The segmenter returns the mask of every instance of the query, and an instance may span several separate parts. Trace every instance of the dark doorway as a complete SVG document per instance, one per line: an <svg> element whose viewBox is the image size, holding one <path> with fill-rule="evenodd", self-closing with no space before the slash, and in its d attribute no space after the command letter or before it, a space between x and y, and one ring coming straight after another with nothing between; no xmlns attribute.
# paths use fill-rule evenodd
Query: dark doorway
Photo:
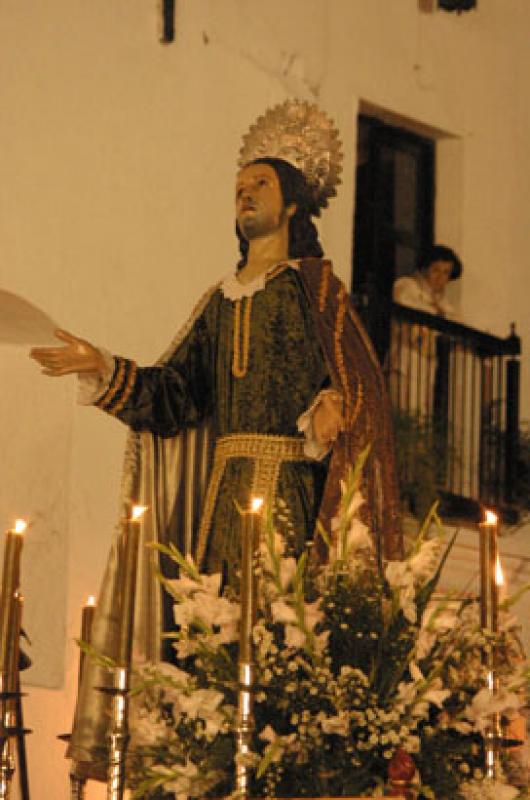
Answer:
<svg viewBox="0 0 530 800"><path fill-rule="evenodd" d="M390 330L390 308L393 281L400 276L415 271L420 253L433 243L434 171L434 142L403 129L386 124L373 117L360 114L358 124L358 154L356 180L356 207L352 288L353 298L382 361L388 349Z"/></svg>

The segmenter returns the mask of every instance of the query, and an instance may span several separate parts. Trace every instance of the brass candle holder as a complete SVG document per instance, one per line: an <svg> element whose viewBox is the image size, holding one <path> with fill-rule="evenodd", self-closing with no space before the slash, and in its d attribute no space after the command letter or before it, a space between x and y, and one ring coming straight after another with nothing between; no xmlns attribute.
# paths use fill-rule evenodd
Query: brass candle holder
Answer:
<svg viewBox="0 0 530 800"><path fill-rule="evenodd" d="M263 502L262 498L253 498L250 509L242 513L241 580L241 613L238 670L239 681L237 726L236 733L236 787L239 795L243 798L248 798L251 778L250 769L246 761L251 748L251 740L253 728L252 708L254 660L253 631L257 614L257 578L255 572L255 557L260 544L261 513Z"/></svg>
<svg viewBox="0 0 530 800"><path fill-rule="evenodd" d="M95 598L91 595L82 609L81 618L81 630L80 641L86 644L90 644L91 640L91 630L95 612ZM86 778L79 774L76 761L72 761L69 774L70 792L70 800L84 800L85 796ZM81 685L86 657L86 653L81 650L79 657L78 684L78 692ZM64 741L70 741L71 734L65 734L57 737Z"/></svg>
<svg viewBox="0 0 530 800"><path fill-rule="evenodd" d="M139 524L146 510L145 506L134 506L130 517L124 525L119 576L120 608L120 632L118 644L117 665L114 669L112 686L108 690L112 696L111 726L108 739L109 751L107 790L107 800L122 800L124 794L126 773L125 763L129 739L128 720L128 700L134 621L139 541L140 533Z"/></svg>

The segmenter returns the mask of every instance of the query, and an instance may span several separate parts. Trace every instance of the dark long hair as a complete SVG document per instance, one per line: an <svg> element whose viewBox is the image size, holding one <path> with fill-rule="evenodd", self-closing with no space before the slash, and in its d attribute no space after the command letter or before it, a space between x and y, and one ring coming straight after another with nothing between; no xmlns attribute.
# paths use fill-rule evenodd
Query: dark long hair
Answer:
<svg viewBox="0 0 530 800"><path fill-rule="evenodd" d="M274 169L278 177L285 207L293 203L298 207L295 213L289 220L289 247L288 254L289 258L296 259L308 257L322 257L324 253L318 238L318 233L311 217L320 215L320 210L313 197L303 173L298 169L282 159L271 157L263 157L253 160L250 164L267 164ZM240 251L242 256L238 266L243 268L247 259L249 245L236 223L236 233L238 237Z"/></svg>
<svg viewBox="0 0 530 800"><path fill-rule="evenodd" d="M431 264L436 261L445 261L450 262L452 266L449 281L460 279L463 271L463 266L461 261L455 251L448 247L443 245L434 245L421 255L418 266L419 271L427 271Z"/></svg>

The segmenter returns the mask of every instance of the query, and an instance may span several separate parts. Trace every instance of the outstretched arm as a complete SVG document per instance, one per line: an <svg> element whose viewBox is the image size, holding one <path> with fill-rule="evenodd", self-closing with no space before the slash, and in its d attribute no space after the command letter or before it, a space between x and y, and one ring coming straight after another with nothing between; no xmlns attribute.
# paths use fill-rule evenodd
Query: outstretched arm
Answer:
<svg viewBox="0 0 530 800"><path fill-rule="evenodd" d="M100 351L87 341L79 338L64 330L56 330L55 336L66 344L62 346L33 348L29 355L41 365L43 374L53 377L57 377L74 373L94 373L102 375L105 373L105 361Z"/></svg>
<svg viewBox="0 0 530 800"><path fill-rule="evenodd" d="M199 319L179 347L164 366L139 368L135 362L118 356L110 357L111 368L102 352L88 342L64 331L57 331L56 336L64 342L65 346L34 348L29 355L40 364L44 374L53 377L77 373L81 376L94 377L100 384L90 402L136 430L149 430L162 436L173 436L183 428L196 425L210 412L212 401L212 373L213 367L207 330L203 320Z"/></svg>

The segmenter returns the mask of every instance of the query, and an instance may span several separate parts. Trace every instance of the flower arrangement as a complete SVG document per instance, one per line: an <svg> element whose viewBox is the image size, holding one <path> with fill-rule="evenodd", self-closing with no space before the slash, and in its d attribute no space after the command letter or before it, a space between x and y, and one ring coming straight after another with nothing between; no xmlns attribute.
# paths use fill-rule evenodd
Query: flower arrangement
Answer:
<svg viewBox="0 0 530 800"><path fill-rule="evenodd" d="M346 477L326 564L311 558L311 548L297 559L292 548L294 537L287 508L281 503L266 528L256 564L259 581L260 614L254 630L255 658L254 731L249 763L253 772L251 797L369 796L383 792L391 759L399 748L412 755L416 765L416 790L424 800L491 798L510 800L520 794L503 779L486 782L483 772L482 735L494 710L508 716L517 713L528 673L516 647L515 621L507 616L497 644L501 645L501 689L492 696L481 654L492 644L480 629L472 601L434 597L437 583L451 543L446 546L437 513L432 509L405 560L378 563L370 532L360 519L362 458ZM234 794L239 602L233 592L220 593L221 575L201 575L193 562L171 547L160 547L180 565L180 578L163 581L174 600L176 664L145 665L136 674L131 765L132 797L219 797Z"/></svg>

